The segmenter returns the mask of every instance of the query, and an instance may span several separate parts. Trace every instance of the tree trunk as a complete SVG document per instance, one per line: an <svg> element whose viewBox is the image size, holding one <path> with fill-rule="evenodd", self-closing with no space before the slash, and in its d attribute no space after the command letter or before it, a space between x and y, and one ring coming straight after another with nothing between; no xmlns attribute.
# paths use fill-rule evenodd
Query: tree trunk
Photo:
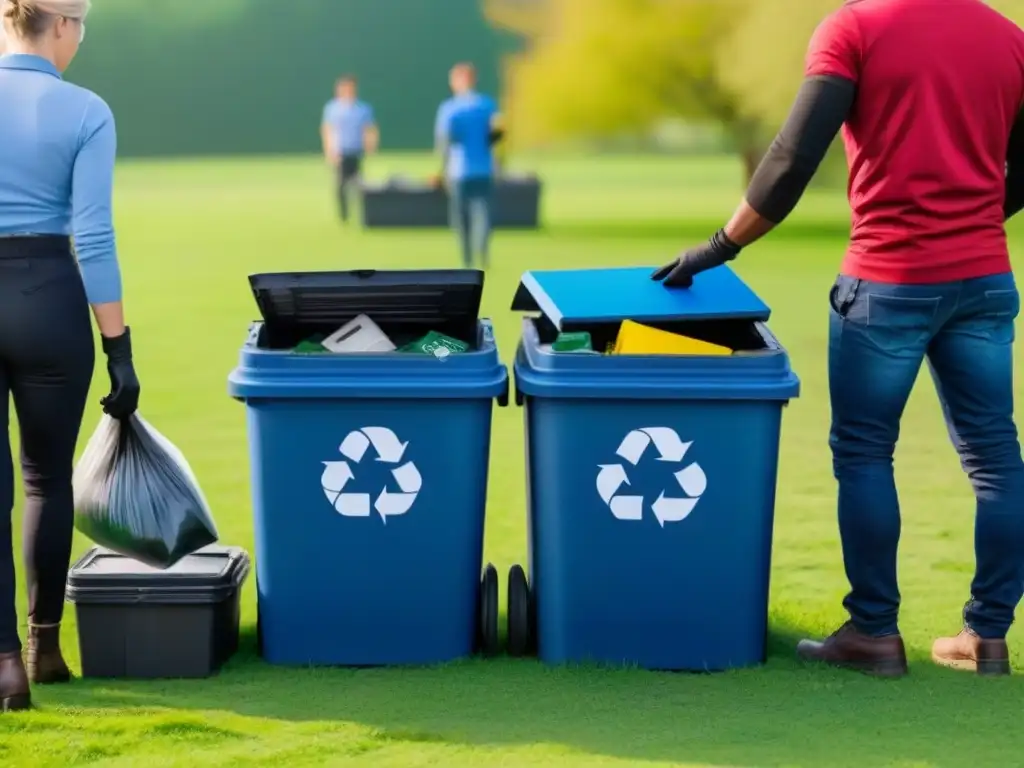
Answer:
<svg viewBox="0 0 1024 768"><path fill-rule="evenodd" d="M727 130L731 136L733 145L742 163L744 178L744 187L748 186L764 155L766 148L763 139L764 131L759 121L748 118L740 118L727 125Z"/></svg>
<svg viewBox="0 0 1024 768"><path fill-rule="evenodd" d="M744 173L744 182L745 186L749 185L763 157L764 152L761 148L753 145L745 145L740 151Z"/></svg>

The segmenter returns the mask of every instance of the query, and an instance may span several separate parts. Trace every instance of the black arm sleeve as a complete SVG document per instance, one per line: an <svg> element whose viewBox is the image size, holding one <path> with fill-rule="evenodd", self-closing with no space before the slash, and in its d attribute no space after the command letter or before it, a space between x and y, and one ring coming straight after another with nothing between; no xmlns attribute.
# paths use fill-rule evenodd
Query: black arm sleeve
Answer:
<svg viewBox="0 0 1024 768"><path fill-rule="evenodd" d="M1006 196L1004 206L1005 218L1008 220L1024 208L1024 110L1018 116L1011 132L1007 155L1006 180Z"/></svg>
<svg viewBox="0 0 1024 768"><path fill-rule="evenodd" d="M761 216L775 224L781 223L794 209L849 114L856 96L856 85L850 80L833 76L817 76L806 79L800 89L789 116L754 175L747 192L746 200Z"/></svg>

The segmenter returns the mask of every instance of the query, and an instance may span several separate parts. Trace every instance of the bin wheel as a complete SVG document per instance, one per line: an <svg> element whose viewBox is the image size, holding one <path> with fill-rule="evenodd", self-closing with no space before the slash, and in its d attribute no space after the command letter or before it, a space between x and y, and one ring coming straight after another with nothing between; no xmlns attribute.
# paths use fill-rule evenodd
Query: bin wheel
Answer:
<svg viewBox="0 0 1024 768"><path fill-rule="evenodd" d="M496 655L499 649L498 628L498 574L496 568L491 564L486 565L481 580L479 598L479 621L477 642L480 653L488 657Z"/></svg>
<svg viewBox="0 0 1024 768"><path fill-rule="evenodd" d="M525 572L521 565L513 565L509 572L508 591L508 654L513 657L525 657L531 652L533 645L533 621L530 589Z"/></svg>

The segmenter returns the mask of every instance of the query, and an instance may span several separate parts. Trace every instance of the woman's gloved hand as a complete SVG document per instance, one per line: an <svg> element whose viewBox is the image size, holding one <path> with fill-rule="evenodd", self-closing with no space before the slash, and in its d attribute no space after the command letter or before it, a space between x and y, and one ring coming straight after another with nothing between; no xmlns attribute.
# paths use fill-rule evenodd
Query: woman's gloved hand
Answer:
<svg viewBox="0 0 1024 768"><path fill-rule="evenodd" d="M135 413L138 407L141 387L133 365L130 329L126 327L124 333L116 338L102 338L102 348L107 357L107 367L111 382L111 392L101 400L101 406L106 414L116 419L125 420Z"/></svg>
<svg viewBox="0 0 1024 768"><path fill-rule="evenodd" d="M739 254L741 247L729 239L722 228L706 243L683 252L677 259L653 273L651 277L656 281L662 281L666 287L689 287L692 283L693 276L699 273L719 266L733 259Z"/></svg>

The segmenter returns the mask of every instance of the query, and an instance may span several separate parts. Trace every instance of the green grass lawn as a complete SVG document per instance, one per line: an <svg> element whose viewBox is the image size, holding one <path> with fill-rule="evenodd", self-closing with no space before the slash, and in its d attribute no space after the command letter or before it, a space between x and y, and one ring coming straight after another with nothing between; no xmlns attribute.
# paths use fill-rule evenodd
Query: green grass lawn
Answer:
<svg viewBox="0 0 1024 768"><path fill-rule="evenodd" d="M220 675L208 681L84 682L37 692L38 712L0 717L0 766L229 766L277 763L282 766L570 766L671 765L735 767L913 766L1016 765L1024 761L1024 738L1020 730L1022 679L986 681L935 668L927 658L932 637L957 630L973 567L973 498L946 435L934 393L925 377L908 410L896 464L905 518L900 572L905 603L902 626L912 657L912 676L888 683L795 663L795 639L828 631L844 618L839 604L845 588L834 510L834 487L827 444L828 404L825 366L827 295L844 247L849 217L841 194L815 192L781 231L743 256L737 268L774 310L771 326L789 350L804 389L784 418L772 587L773 650L766 668L711 676L545 667L534 661L472 661L431 669L327 670L272 668L255 656L255 583L250 578L244 594L242 651ZM117 212L127 303L143 390L142 413L187 454L215 511L223 541L253 549L244 408L226 396L226 379L256 311L245 277L259 270L451 267L458 261L451 233L365 233L341 230L334 218L328 175L315 160L273 160L124 165L118 176ZM708 236L730 214L739 194L739 169L727 161L652 159L538 160L548 184L543 233L500 233L483 301L507 361L515 348L520 321L508 308L520 274L527 269L661 263L679 248ZM526 555L521 412L496 410L485 554L502 572ZM375 159L372 171L428 172L430 165L422 158ZM72 663L78 664L72 610L63 633ZM93 401L105 391L105 373L98 371ZM94 407L87 416L83 444L99 415Z"/></svg>

